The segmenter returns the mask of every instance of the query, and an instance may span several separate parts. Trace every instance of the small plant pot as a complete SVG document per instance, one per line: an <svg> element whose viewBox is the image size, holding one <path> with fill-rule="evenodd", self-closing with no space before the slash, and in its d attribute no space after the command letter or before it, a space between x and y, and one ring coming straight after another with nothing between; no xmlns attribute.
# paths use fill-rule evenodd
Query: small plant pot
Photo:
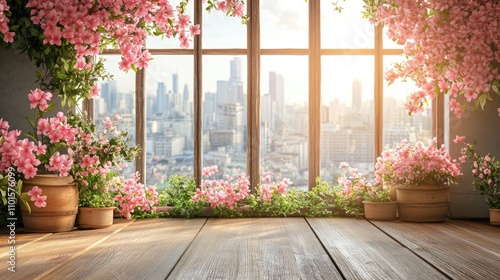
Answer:
<svg viewBox="0 0 500 280"><path fill-rule="evenodd" d="M115 207L102 207L98 208L84 207L79 207L77 218L77 224L78 228L83 229L97 229L109 227L113 224L113 214Z"/></svg>
<svg viewBox="0 0 500 280"><path fill-rule="evenodd" d="M386 221L391 220L395 220L397 217L397 202L373 202L363 201L364 207L364 213L365 219L370 220L382 220Z"/></svg>
<svg viewBox="0 0 500 280"><path fill-rule="evenodd" d="M500 209L489 209L490 215L490 224L493 225L500 225Z"/></svg>

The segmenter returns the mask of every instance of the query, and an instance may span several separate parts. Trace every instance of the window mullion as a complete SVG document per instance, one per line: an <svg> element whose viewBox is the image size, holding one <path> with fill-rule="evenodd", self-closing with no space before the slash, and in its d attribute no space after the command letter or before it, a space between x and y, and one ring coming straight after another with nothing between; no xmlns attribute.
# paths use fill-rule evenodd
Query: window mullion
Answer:
<svg viewBox="0 0 500 280"><path fill-rule="evenodd" d="M375 27L375 37L374 44L375 52L374 75L374 160L381 154L383 147L383 89L383 28L380 24Z"/></svg>
<svg viewBox="0 0 500 280"><path fill-rule="evenodd" d="M203 159L202 142L203 144L202 134L203 130L202 123L202 102L203 98L202 93L202 62L203 58L202 53L202 32L200 34L194 37L194 71L195 75L193 75L194 79L193 84L194 91L193 95L194 117L194 144L193 148L194 158L194 176L196 184L200 185L202 177ZM203 13L202 1L194 1L194 23L197 24L202 25L202 11Z"/></svg>
<svg viewBox="0 0 500 280"><path fill-rule="evenodd" d="M260 105L260 15L260 0L253 0L248 2L247 12L250 16L250 20L247 24L247 46L248 50L247 61L247 85L247 107L248 111L247 120L247 171L251 181L251 189L254 193L260 180Z"/></svg>
<svg viewBox="0 0 500 280"><path fill-rule="evenodd" d="M146 111L145 92L145 70L141 69L136 72L136 96L135 100L136 112L136 144L140 147L142 147L140 154L136 159L136 170L140 175L141 173L140 182L145 184L146 176L146 128L146 119L145 115Z"/></svg>
<svg viewBox="0 0 500 280"><path fill-rule="evenodd" d="M315 185L316 178L320 175L320 132L321 92L321 68L320 45L321 41L320 34L320 0L310 0L309 3L309 187L308 185L310 191Z"/></svg>

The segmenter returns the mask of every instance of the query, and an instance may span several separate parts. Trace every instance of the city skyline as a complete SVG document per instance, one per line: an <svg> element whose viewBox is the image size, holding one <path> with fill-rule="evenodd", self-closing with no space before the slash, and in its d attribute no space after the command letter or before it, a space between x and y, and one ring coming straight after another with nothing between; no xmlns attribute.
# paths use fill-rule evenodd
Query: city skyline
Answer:
<svg viewBox="0 0 500 280"><path fill-rule="evenodd" d="M147 171L146 178L147 182L164 183L169 173L193 173L194 122L192 92L186 84L182 85L182 76L176 71L167 78L155 81L156 85L146 97L146 134ZM271 71L267 75L268 81L268 93L261 95L261 165L264 170L272 172L279 177L295 178L296 185L305 188L307 184L308 156L308 104L295 105L284 103L288 92L286 87L287 77L277 72ZM223 174L234 175L246 172L246 105L245 84L242 77L241 60L236 56L226 64L228 79L214 81L217 91L204 93L202 116L203 166L218 165ZM347 161L368 173L373 166L373 101L363 97L370 94L371 89L365 87L361 79L350 80L350 89L344 92L334 91L341 95L350 95L350 102L344 102L334 94L330 103L322 105L320 142L321 150L321 176L327 179L333 179L340 161ZM384 141L398 141L404 138L411 140L426 136L431 126L419 122L430 115L408 119L401 100L389 96L383 99L389 110L384 114ZM133 109L135 105L132 93L119 93L119 82L112 81L102 84L102 97L96 100L96 114ZM134 131L134 116L127 113L126 118L127 131Z"/></svg>

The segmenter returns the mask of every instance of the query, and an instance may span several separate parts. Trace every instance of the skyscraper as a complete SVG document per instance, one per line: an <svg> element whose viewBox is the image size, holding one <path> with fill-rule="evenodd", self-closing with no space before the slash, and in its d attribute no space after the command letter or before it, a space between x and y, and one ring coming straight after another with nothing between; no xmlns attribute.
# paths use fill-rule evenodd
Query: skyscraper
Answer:
<svg viewBox="0 0 500 280"><path fill-rule="evenodd" d="M352 109L357 112L361 111L362 101L362 85L360 80L356 79L357 80L353 80L352 85Z"/></svg>
<svg viewBox="0 0 500 280"><path fill-rule="evenodd" d="M276 127L277 122L284 120L285 111L284 92L284 79L282 75L275 72L269 72L269 90L272 114L273 119L274 117L274 122L271 123L271 127L273 130L277 128Z"/></svg>
<svg viewBox="0 0 500 280"><path fill-rule="evenodd" d="M178 74L176 73L172 75L172 90L174 94L177 93L179 93L178 82Z"/></svg>
<svg viewBox="0 0 500 280"><path fill-rule="evenodd" d="M161 115L163 111L167 109L167 105L166 86L164 82L158 82L157 86L157 90L156 103L154 109L155 114L157 115Z"/></svg>

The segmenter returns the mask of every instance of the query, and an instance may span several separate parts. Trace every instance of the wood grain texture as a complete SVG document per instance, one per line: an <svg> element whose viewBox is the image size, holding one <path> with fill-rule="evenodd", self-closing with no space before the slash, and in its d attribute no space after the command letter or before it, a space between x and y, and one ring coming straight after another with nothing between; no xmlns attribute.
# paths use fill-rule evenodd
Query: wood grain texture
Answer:
<svg viewBox="0 0 500 280"><path fill-rule="evenodd" d="M383 222L374 222L374 224L382 230L396 239L415 253L454 279L500 279L500 228L476 222L458 221L448 220L442 223L411 223L395 222L391 223Z"/></svg>
<svg viewBox="0 0 500 280"><path fill-rule="evenodd" d="M177 261L199 232L206 220L202 219L147 219L145 220L138 220L128 227L103 242L91 251L68 262L57 270L41 278L46 279L82 279L82 275L86 279L146 279L150 280L159 279L165 279L175 265Z"/></svg>
<svg viewBox="0 0 500 280"><path fill-rule="evenodd" d="M380 231L367 221L362 219L341 218L329 219L308 218L307 220L327 250L334 261L347 279L446 279L446 277L437 271L414 254Z"/></svg>
<svg viewBox="0 0 500 280"><path fill-rule="evenodd" d="M340 275L303 218L253 218L251 219L209 219L207 223L196 239L179 262L168 279L341 279Z"/></svg>
<svg viewBox="0 0 500 280"><path fill-rule="evenodd" d="M56 268L70 259L84 252L89 247L108 237L110 235L129 225L132 221L126 222L118 222L110 227L104 229L88 231L79 231L77 230L66 232L50 234L49 236L35 240L27 246L18 246L23 244L17 244L16 249L16 272L13 274L7 270L7 263L2 260L0 263L0 279L12 279L11 277L15 276L14 279L34 279L38 276L46 272Z"/></svg>

